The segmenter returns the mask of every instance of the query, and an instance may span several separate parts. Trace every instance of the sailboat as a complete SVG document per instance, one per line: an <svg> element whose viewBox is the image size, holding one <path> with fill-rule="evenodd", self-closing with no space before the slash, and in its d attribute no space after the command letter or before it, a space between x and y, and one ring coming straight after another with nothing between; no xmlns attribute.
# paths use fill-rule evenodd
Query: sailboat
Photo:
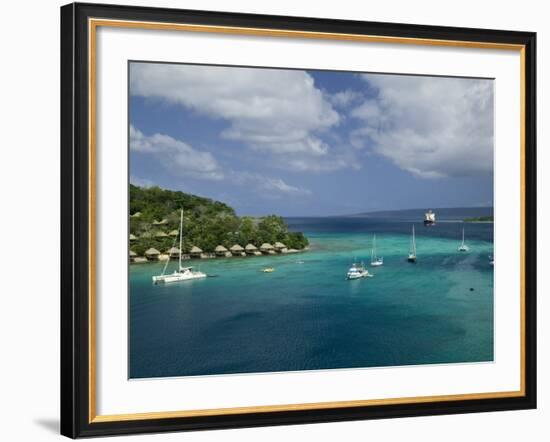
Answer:
<svg viewBox="0 0 550 442"><path fill-rule="evenodd" d="M413 224L412 229L412 235L410 245L410 249L407 261L411 263L416 263L416 250L415 233L415 229Z"/></svg>
<svg viewBox="0 0 550 442"><path fill-rule="evenodd" d="M378 258L376 254L376 236L374 233L373 238L373 243L371 253L371 261L370 265L374 267L383 265L383 257Z"/></svg>
<svg viewBox="0 0 550 442"><path fill-rule="evenodd" d="M458 247L458 251L462 252L466 252L469 251L469 247L465 244L464 229L463 227L462 232L462 242L460 246Z"/></svg>
<svg viewBox="0 0 550 442"><path fill-rule="evenodd" d="M182 267L182 256L183 222L183 210L182 208L180 216L179 243L179 254L178 269L170 274L166 274L166 270L169 262L169 258L166 262L161 275L153 276L152 279L154 283L168 283L202 278L206 278L208 275L200 271L193 270L193 267Z"/></svg>

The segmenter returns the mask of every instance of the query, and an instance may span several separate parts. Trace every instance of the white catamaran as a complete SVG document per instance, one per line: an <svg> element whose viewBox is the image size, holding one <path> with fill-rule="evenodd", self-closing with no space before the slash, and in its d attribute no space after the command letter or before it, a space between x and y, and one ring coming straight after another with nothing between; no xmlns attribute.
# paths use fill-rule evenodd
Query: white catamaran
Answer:
<svg viewBox="0 0 550 442"><path fill-rule="evenodd" d="M410 245L410 249L408 257L408 262L415 263L416 263L416 250L415 233L415 229L413 224L412 229L412 235Z"/></svg>
<svg viewBox="0 0 550 442"><path fill-rule="evenodd" d="M464 227L462 230L462 241L459 247L458 246L458 251L463 252L467 252L469 251L469 247L465 244Z"/></svg>
<svg viewBox="0 0 550 442"><path fill-rule="evenodd" d="M195 279L206 278L208 275L202 272L193 270L193 267L182 267L182 254L183 222L183 210L182 208L180 218L179 241L179 253L178 270L176 270L170 274L165 273L169 262L169 258L166 262L161 275L153 276L152 279L154 283L167 283L190 280Z"/></svg>
<svg viewBox="0 0 550 442"><path fill-rule="evenodd" d="M377 257L376 252L376 236L374 233L373 238L373 243L371 253L371 261L370 265L375 267L384 265L383 264L383 257Z"/></svg>

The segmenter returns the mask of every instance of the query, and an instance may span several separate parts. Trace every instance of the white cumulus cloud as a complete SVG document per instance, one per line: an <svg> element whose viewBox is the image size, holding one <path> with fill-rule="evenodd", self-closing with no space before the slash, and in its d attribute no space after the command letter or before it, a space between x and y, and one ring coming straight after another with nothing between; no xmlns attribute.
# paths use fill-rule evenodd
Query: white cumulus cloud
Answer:
<svg viewBox="0 0 550 442"><path fill-rule="evenodd" d="M269 190L273 190L287 194L296 195L310 195L311 193L309 190L294 186L287 183L283 180L279 178L268 178L263 181L262 185L264 189Z"/></svg>
<svg viewBox="0 0 550 442"><path fill-rule="evenodd" d="M257 189L274 193L278 196L282 195L291 196L307 196L311 194L310 190L289 184L280 178L267 176L259 173L228 169L223 171L221 167L211 153L196 150L186 143L164 134L157 133L148 136L130 124L130 149L135 152L150 154L168 171L174 176L187 177L198 179L215 180L225 180L229 183L246 186L251 186ZM153 181L132 175L130 181L137 186L149 187L155 185Z"/></svg>
<svg viewBox="0 0 550 442"><path fill-rule="evenodd" d="M378 89L378 95L366 101L352 111L351 115L360 121L362 125L351 132L350 139L353 146L360 149L368 146L375 152L389 159L401 168L421 177L428 178L470 176L491 174L493 170L493 80L363 74L362 78L372 86Z"/></svg>
<svg viewBox="0 0 550 442"><path fill-rule="evenodd" d="M134 175L131 175L129 180L131 184L141 187L150 188L150 187L154 187L156 185L153 180L148 179L146 178L142 178L138 176Z"/></svg>
<svg viewBox="0 0 550 442"><path fill-rule="evenodd" d="M149 136L144 134L132 125L130 127L130 149L136 152L150 154L154 154L154 158L158 161L175 176L188 176L194 178L216 180L223 179L224 175L213 155L209 152L198 151L186 143L167 135L158 133Z"/></svg>
<svg viewBox="0 0 550 442"><path fill-rule="evenodd" d="M277 152L307 152L315 154L326 153L326 146L314 135L315 131L328 129L339 122L339 115L324 98L322 92L316 88L310 75L302 71L224 67L139 63L131 65L131 93L135 95L164 98L169 101L178 103L206 115L225 119L231 124L222 134L228 138L244 141L255 148Z"/></svg>
<svg viewBox="0 0 550 442"><path fill-rule="evenodd" d="M236 184L248 186L252 186L257 189L289 196L308 196L312 194L311 190L289 184L282 179L277 177L270 177L259 173L243 171L237 172L232 170L229 175L229 179Z"/></svg>
<svg viewBox="0 0 550 442"><path fill-rule="evenodd" d="M316 87L313 79L307 72L294 70L266 69L143 63L132 63L130 70L130 90L132 95L158 98L177 104L201 114L227 122L227 126L220 134L223 138L242 142L248 148L278 157L282 166L292 168L293 157L307 158L314 169L320 158L332 156L331 148L321 136L340 123L340 117L324 93Z"/></svg>
<svg viewBox="0 0 550 442"><path fill-rule="evenodd" d="M350 89L345 89L345 90L337 92L333 94L329 94L327 97L330 102L335 106L344 108L359 100L363 97L361 93L357 91Z"/></svg>

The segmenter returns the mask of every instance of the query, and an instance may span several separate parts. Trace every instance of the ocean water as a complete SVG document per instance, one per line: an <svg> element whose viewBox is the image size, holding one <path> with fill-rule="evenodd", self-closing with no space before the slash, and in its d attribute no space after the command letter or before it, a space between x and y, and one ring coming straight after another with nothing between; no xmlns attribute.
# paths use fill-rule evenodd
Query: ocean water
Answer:
<svg viewBox="0 0 550 442"><path fill-rule="evenodd" d="M493 225L481 223L441 222L429 229L416 222L417 264L406 262L412 222L378 219L352 218L291 218L286 220L292 230L303 231L310 240L310 250L300 254L190 261L213 278L154 286L150 277L161 272L163 264L130 265L129 324L129 378L136 378L267 372L493 361L493 268L488 261L493 252ZM344 278L353 260L364 261L374 277L351 281ZM369 268L372 237L376 233L378 255L384 257L384 267ZM470 248L468 253L457 252L463 226L466 231L466 241ZM259 271L266 266L274 266L275 272L268 274Z"/></svg>

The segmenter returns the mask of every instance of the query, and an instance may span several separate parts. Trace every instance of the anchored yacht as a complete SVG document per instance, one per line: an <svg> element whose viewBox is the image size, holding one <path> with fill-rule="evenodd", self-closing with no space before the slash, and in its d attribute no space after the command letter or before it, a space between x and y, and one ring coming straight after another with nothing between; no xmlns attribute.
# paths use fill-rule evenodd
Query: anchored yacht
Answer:
<svg viewBox="0 0 550 442"><path fill-rule="evenodd" d="M182 267L182 247L183 225L183 210L181 210L180 219L180 228L178 233L179 237L179 264L177 270L170 274L166 274L166 270L169 262L169 258L166 262L161 275L153 276L152 279L154 283L167 283L190 280L197 279L206 278L208 275L200 271L195 271L193 267ZM176 239L175 237L174 242L175 244Z"/></svg>
<svg viewBox="0 0 550 442"><path fill-rule="evenodd" d="M200 271L195 271L193 266L188 267L179 267L179 269L170 274L164 274L157 276L153 276L153 283L168 283L188 280L206 278L208 275Z"/></svg>
<svg viewBox="0 0 550 442"><path fill-rule="evenodd" d="M465 240L464 227L462 230L462 241L458 249L459 252L467 252L469 251L469 247L465 244Z"/></svg>
<svg viewBox="0 0 550 442"><path fill-rule="evenodd" d="M424 214L424 226L434 226L436 223L436 217L435 213L431 210L430 210Z"/></svg>
<svg viewBox="0 0 550 442"><path fill-rule="evenodd" d="M376 235L373 235L373 244L371 252L371 261L370 265L375 267L384 265L383 264L383 257L377 257L376 250Z"/></svg>
<svg viewBox="0 0 550 442"><path fill-rule="evenodd" d="M358 279L371 276L366 268L363 264L364 263L357 264L359 263L353 263L347 273L347 279L349 280Z"/></svg>

